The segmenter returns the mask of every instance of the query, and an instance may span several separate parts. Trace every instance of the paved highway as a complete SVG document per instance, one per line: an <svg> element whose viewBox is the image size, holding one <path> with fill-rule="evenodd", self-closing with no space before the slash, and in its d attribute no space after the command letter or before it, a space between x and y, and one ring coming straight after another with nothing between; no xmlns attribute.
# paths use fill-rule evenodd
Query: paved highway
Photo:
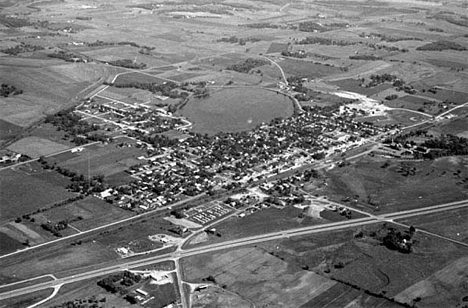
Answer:
<svg viewBox="0 0 468 308"><path fill-rule="evenodd" d="M331 223L280 231L212 244L204 246L185 249L157 256L153 256L138 260L131 261L125 260L126 262L119 265L115 265L62 278L51 281L43 282L13 290L2 292L2 288L12 286L10 285L0 286L0 300L23 295L49 288L54 288L62 285L76 282L107 275L124 270L145 266L166 261L172 261L187 257L250 245L256 244L268 241L325 232L330 232L343 229L378 223L384 221L395 223L395 219L401 219L409 217L468 207L468 200L454 202L411 210L385 214L377 216L373 215L368 217ZM455 243L462 244L468 247L468 244L449 239ZM403 226L403 224L396 223Z"/></svg>

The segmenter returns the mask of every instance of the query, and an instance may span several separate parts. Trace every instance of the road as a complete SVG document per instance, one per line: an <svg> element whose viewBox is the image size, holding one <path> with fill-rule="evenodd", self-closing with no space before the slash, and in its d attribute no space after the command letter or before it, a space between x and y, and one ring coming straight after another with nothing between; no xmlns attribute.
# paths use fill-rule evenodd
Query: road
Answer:
<svg viewBox="0 0 468 308"><path fill-rule="evenodd" d="M356 219L299 228L274 232L242 238L204 246L184 249L169 253L157 256L152 256L139 260L129 261L126 259L124 263L82 273L50 281L43 282L13 290L2 292L2 288L10 287L11 285L0 286L0 300L23 295L42 290L89 279L107 275L124 270L136 268L166 261L176 261L180 287L182 284L182 275L178 261L182 258L208 253L214 253L222 250L229 249L262 243L268 241L313 234L325 232L329 232L383 222L391 222L395 224L394 220L444 211L458 209L468 207L468 199L463 201L453 202L417 209L402 211L380 215L371 215L366 213L367 217ZM468 244L449 239L453 242L468 248ZM409 227L400 223L395 223L405 227ZM417 232L422 232L418 228ZM185 304L185 296L183 301Z"/></svg>

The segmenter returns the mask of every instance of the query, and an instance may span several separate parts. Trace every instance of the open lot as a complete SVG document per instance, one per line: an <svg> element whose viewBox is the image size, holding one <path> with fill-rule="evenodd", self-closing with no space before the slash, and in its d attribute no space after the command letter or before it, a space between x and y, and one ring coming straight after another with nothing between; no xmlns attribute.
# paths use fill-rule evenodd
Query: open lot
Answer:
<svg viewBox="0 0 468 308"><path fill-rule="evenodd" d="M279 117L288 117L292 115L293 111L293 105L291 100L283 95L274 92L261 89L243 88L232 88L211 93L209 97L204 99L191 99L185 107L179 112L189 120L194 123L192 130L195 132L212 134L223 131L226 132L250 130L263 122L268 122L273 119Z"/></svg>

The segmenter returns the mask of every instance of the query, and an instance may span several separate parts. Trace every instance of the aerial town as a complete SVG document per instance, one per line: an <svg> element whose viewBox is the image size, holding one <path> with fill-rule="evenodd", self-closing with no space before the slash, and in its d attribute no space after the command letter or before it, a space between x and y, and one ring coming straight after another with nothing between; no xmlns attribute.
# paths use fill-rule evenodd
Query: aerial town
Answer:
<svg viewBox="0 0 468 308"><path fill-rule="evenodd" d="M413 0L312 1L260 0L139 0L106 2L102 0L0 1L0 308L66 307L89 308L136 307L159 308L243 307L328 308L355 307L468 308L466 285L468 270L468 74L468 6L465 1Z"/></svg>

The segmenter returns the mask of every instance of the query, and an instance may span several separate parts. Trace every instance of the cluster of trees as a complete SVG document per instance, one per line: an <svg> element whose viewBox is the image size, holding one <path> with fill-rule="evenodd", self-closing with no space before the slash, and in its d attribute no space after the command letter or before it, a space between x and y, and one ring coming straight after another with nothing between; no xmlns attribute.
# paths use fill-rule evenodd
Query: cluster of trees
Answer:
<svg viewBox="0 0 468 308"><path fill-rule="evenodd" d="M80 200L84 198L82 195L80 195L58 202L54 203L51 207L45 208L40 208L32 212L25 214L24 214L20 217L16 218L14 222L19 223L24 219L29 220L34 223L35 219L30 216L43 212L45 212L51 209L65 205Z"/></svg>
<svg viewBox="0 0 468 308"><path fill-rule="evenodd" d="M447 135L443 135L437 138L427 140L420 144L421 147L425 147L432 150L426 153L421 153L415 152L415 158L419 158L434 159L439 157L457 155L468 155L468 139L463 137L454 136L454 135L449 134Z"/></svg>
<svg viewBox="0 0 468 308"><path fill-rule="evenodd" d="M184 99L188 97L189 93L176 91L180 87L176 83L172 82L168 82L161 84L154 83L150 83L130 82L132 83L118 84L113 83L111 84L105 83L109 85L120 88L134 88L141 89L149 91L153 93L160 93L164 96L167 96L175 99L180 98Z"/></svg>
<svg viewBox="0 0 468 308"><path fill-rule="evenodd" d="M450 41L442 40L434 42L430 43L429 43L425 45L417 47L416 50L423 51L437 51L450 50L463 51L468 50L463 46L457 43Z"/></svg>
<svg viewBox="0 0 468 308"><path fill-rule="evenodd" d="M394 100L398 98L398 95L394 94L393 94L386 96L385 99L388 100Z"/></svg>
<svg viewBox="0 0 468 308"><path fill-rule="evenodd" d="M121 67L133 69L142 69L146 68L146 64L142 62L138 63L137 62L130 59L118 59L120 60L110 61L106 62L111 65Z"/></svg>
<svg viewBox="0 0 468 308"><path fill-rule="evenodd" d="M107 277L98 281L97 285L103 288L108 292L115 293L119 292L121 295L126 294L126 288L138 283L142 280L142 277L129 271L123 271L123 272L113 275Z"/></svg>
<svg viewBox="0 0 468 308"><path fill-rule="evenodd" d="M254 23L250 24L246 24L245 26L251 28L258 28L256 29L263 28L269 28L274 29L283 28L279 25L270 23Z"/></svg>
<svg viewBox="0 0 468 308"><path fill-rule="evenodd" d="M15 17L4 15L0 15L0 24L2 24L10 28L17 28L29 26L34 25L29 20L17 17Z"/></svg>
<svg viewBox="0 0 468 308"><path fill-rule="evenodd" d="M439 12L428 18L431 18L441 20L445 20L445 21L459 26L468 27L468 18L462 15L460 15L460 18L456 18L453 14L448 14L451 12Z"/></svg>
<svg viewBox="0 0 468 308"><path fill-rule="evenodd" d="M415 232L415 228L412 226L410 226L409 230L404 232L397 231L395 228L387 226L386 235L382 239L382 245L389 249L397 251L403 253L410 253L412 250L412 245L413 243L412 238Z"/></svg>
<svg viewBox="0 0 468 308"><path fill-rule="evenodd" d="M22 44L12 47L4 49L1 51L4 53L12 55L17 55L21 53L29 52L33 52L38 50L42 50L45 48L44 47L36 45L26 44L27 43L22 43Z"/></svg>
<svg viewBox="0 0 468 308"><path fill-rule="evenodd" d="M407 41L411 40L418 41L422 41L422 39L415 37L395 37L384 34L376 33L371 33L368 35L370 36L379 37L381 41L392 42ZM369 36L363 33L362 33L358 36L363 37Z"/></svg>
<svg viewBox="0 0 468 308"><path fill-rule="evenodd" d="M83 136L90 132L96 131L100 128L96 125L91 125L85 121L81 121L81 117L74 113L74 108L68 108L70 109L65 109L53 115L46 116L45 122L51 124L55 126L60 130L64 130L72 136L83 135Z"/></svg>
<svg viewBox="0 0 468 308"><path fill-rule="evenodd" d="M87 46L93 47L102 46L114 46L121 45L119 46L126 45L127 45L138 48L143 48L151 50L155 49L155 47L146 46L144 45L140 45L134 42L127 41L117 42L106 42L99 40L96 41L91 43L87 43Z"/></svg>
<svg viewBox="0 0 468 308"><path fill-rule="evenodd" d="M343 41L341 40L332 39L317 37L307 37L297 43L303 45L307 44L311 44L330 45L345 46L352 45L356 45L357 43Z"/></svg>
<svg viewBox="0 0 468 308"><path fill-rule="evenodd" d="M243 73L247 73L254 68L269 64L270 63L266 60L260 59L248 58L243 62L238 64L234 64L230 66L227 67L228 70L231 70Z"/></svg>
<svg viewBox="0 0 468 308"><path fill-rule="evenodd" d="M87 180L84 175L80 175L75 172L65 168L59 166L55 163L51 165L42 155L38 161L44 169L50 169L54 170L63 175L70 178L72 183L66 187L74 192L85 194L100 192L106 189L106 186L104 180L104 175L96 175Z"/></svg>
<svg viewBox="0 0 468 308"><path fill-rule="evenodd" d="M104 308L105 306L106 298L104 297L100 299L98 299L94 296L89 297L91 298L85 299L76 299L72 301L68 301L60 304L49 307L50 308Z"/></svg>
<svg viewBox="0 0 468 308"><path fill-rule="evenodd" d="M299 31L306 32L323 32L331 30L331 28L327 27L324 26L318 23L310 21L305 21L307 22L303 22L299 23L297 28Z"/></svg>
<svg viewBox="0 0 468 308"><path fill-rule="evenodd" d="M353 55L348 57L350 58L348 59L355 60L366 60L373 61L379 60L383 59L379 56L373 55Z"/></svg>
<svg viewBox="0 0 468 308"><path fill-rule="evenodd" d="M298 50L300 51L283 51L282 50L281 55L289 57L300 58L305 58L307 57L307 53L302 50Z"/></svg>
<svg viewBox="0 0 468 308"><path fill-rule="evenodd" d="M45 223L41 224L41 227L45 230L51 232L54 236L58 237L62 237L62 235L60 232L68 228L69 223L70 223L84 219L80 216L76 217L71 220L63 220L53 224L50 222Z"/></svg>
<svg viewBox="0 0 468 308"><path fill-rule="evenodd" d="M0 89L0 96L5 97L22 94L24 92L20 89L17 89L15 86L6 84L1 84Z"/></svg>
<svg viewBox="0 0 468 308"><path fill-rule="evenodd" d="M230 36L232 37L224 37L220 39L217 40L217 42L225 42L234 44L235 43L239 43L239 45L244 45L248 42L257 42L262 40L259 38L252 37L248 38L239 38L235 36Z"/></svg>
<svg viewBox="0 0 468 308"><path fill-rule="evenodd" d="M90 60L80 55L77 55L73 53L64 51L59 51L51 54L46 55L48 56L48 57L61 59L67 62L87 62Z"/></svg>

